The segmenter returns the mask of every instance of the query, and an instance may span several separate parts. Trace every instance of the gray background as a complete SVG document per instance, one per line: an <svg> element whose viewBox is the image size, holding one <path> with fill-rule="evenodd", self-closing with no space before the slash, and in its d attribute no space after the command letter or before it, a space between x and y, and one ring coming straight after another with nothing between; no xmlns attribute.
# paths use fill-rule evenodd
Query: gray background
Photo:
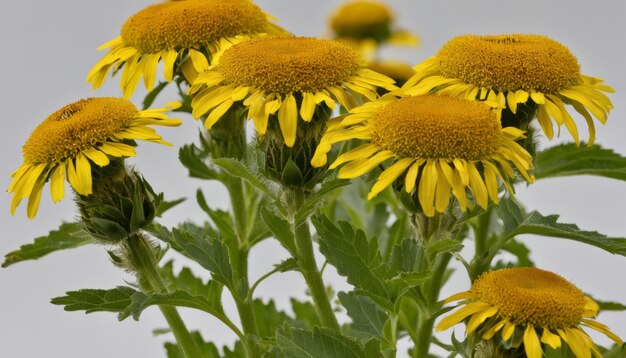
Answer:
<svg viewBox="0 0 626 358"><path fill-rule="evenodd" d="M0 38L2 43L0 94L2 112L0 186L6 188L10 181L9 174L21 164L20 148L34 127L50 113L67 103L87 96L120 95L117 79L107 81L99 92L93 92L85 80L86 73L104 53L95 51L97 46L115 37L126 18L154 1L0 0ZM109 263L103 247L93 246L55 254L36 262L24 263L0 271L0 357L164 357L160 342L167 337L152 338L151 330L166 325L156 309L146 310L139 323L130 319L120 323L113 314L68 313L49 303L49 299L80 288L112 288L130 278ZM623 1L528 0L524 1L468 1L464 0L422 1L388 1L396 9L399 24L420 34L424 44L418 49L385 49L384 56L402 59L415 64L435 53L440 46L453 36L466 33L490 34L519 32L545 34L566 44L578 57L584 73L605 78L618 92L611 97L616 107L607 126L598 128L598 142L626 156L626 77L623 70L626 32L623 16L626 8ZM529 188L520 188L518 198L531 209L537 209L545 214L560 213L564 221L617 237L626 237L626 183L591 176L541 181ZM533 249L533 257L539 266L559 273L589 293L607 300L626 302L626 287L623 282L626 258L611 255L598 249L558 239L530 237L524 239ZM195 139L199 124L187 118L182 128L160 130L165 137L176 145L174 149L151 144L141 144L135 163L157 190L165 191L170 198L192 197L196 187L201 186L216 205L226 206L226 198L220 186L189 179L177 160L177 147ZM69 198L54 206L46 191L37 219L28 221L23 204L14 218L9 215L9 195L0 195L0 253L5 253L57 227L61 221L73 220L75 210ZM258 0L259 5L280 19L280 24L297 34L314 36L326 33L326 17L339 1L302 1ZM278 306L287 310L290 296L304 297L304 283L295 273L273 276L258 288L258 296L276 301ZM181 310L190 327L202 329L206 336L221 344L232 343L235 338L216 319L188 310ZM256 248L251 257L251 275L254 279L287 256L285 251L269 239ZM174 224L186 218L204 220L203 216L192 200L167 214L164 224ZM608 324L622 337L626 337L625 313L603 313L599 320ZM443 292L447 294L468 288L468 279L459 271ZM349 288L344 280L328 269L327 280L338 290ZM227 310L236 315L234 305L226 298ZM579 120L579 127L586 136L584 121ZM138 92L134 98L137 103L144 93ZM164 95L158 104L163 104L169 97Z"/></svg>

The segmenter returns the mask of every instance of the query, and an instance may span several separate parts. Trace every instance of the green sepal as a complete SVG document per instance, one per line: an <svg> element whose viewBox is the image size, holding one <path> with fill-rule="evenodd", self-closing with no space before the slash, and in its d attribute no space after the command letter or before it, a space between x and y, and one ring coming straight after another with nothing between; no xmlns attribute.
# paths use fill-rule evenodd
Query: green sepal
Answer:
<svg viewBox="0 0 626 358"><path fill-rule="evenodd" d="M290 157L285 164L282 169L283 169L281 174L282 182L285 186L290 187L298 187L303 185L304 178L302 173L294 161Z"/></svg>
<svg viewBox="0 0 626 358"><path fill-rule="evenodd" d="M5 259L1 266L5 268L19 262L31 260L36 260L56 251L71 249L90 244L95 242L94 238L82 229L80 223L64 223L56 230L50 231L48 235L39 237L29 244L23 245L17 250L10 252L5 255Z"/></svg>

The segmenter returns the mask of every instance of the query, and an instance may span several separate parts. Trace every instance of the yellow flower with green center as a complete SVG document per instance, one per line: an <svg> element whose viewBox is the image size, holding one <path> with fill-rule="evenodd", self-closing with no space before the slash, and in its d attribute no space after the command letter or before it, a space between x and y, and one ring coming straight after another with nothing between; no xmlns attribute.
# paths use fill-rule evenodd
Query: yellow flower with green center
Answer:
<svg viewBox="0 0 626 358"><path fill-rule="evenodd" d="M330 123L318 146L312 161L313 166L320 167L326 164L328 153L334 143L355 139L366 139L366 143L339 156L329 168L333 169L347 162L339 171L339 178L354 178L364 175L389 159L394 162L379 175L367 198L371 199L403 175L405 192L412 193L416 190L422 209L428 217L447 210L453 194L463 211L468 207L467 189L471 190L475 202L482 208L487 208L489 200L498 203L499 182L503 183L509 191L513 191L509 182L516 177L512 164L527 181L532 182L534 178L528 171L533 168L531 155L514 141L523 137L523 131L512 127L502 128L496 112L482 103L444 96L421 96L398 98L389 95L354 109L349 115Z"/></svg>
<svg viewBox="0 0 626 358"><path fill-rule="evenodd" d="M299 117L308 123L312 120L317 106L322 104L334 110L336 102L347 108L353 108L363 96L370 100L377 99L376 86L391 90L397 89L392 79L363 67L359 54L347 46L334 41L297 37L282 37L251 40L225 47L215 55L211 68L198 76L191 89L193 116L197 118L207 115L204 126L209 129L237 102L248 108L248 118L252 118L257 132L261 136L265 135L270 115L276 115L286 145L292 147L295 142Z"/></svg>
<svg viewBox="0 0 626 358"><path fill-rule="evenodd" d="M457 293L446 299L446 303L461 300L462 308L441 320L436 329L439 332L467 320L466 334L479 334L485 340L492 340L499 332L502 340L512 342L515 335L522 337L527 358L541 358L543 354L542 344L557 349L565 342L576 357L603 357L587 333L583 331L582 326L601 332L618 344L623 346L623 341L606 326L594 320L599 308L598 304L571 283L554 273L535 268L511 268L485 273L476 280L469 291Z"/></svg>
<svg viewBox="0 0 626 358"><path fill-rule="evenodd" d="M520 103L533 103L537 105L537 119L547 138L552 139L554 135L553 122L557 124L560 134L560 127L564 125L578 144L579 138L577 125L566 109L566 105L570 105L586 120L589 130L589 146L595 141L595 127L592 115L604 125L607 120L608 112L614 107L604 92L613 92L612 88L604 84L602 79L581 74L577 59L565 46L544 36L536 35L513 34L488 36L467 35L458 37L445 44L435 56L428 59L415 67L417 74L407 82L403 88L407 94L416 95L434 92L475 100L484 100L494 107L507 108L515 114Z"/></svg>
<svg viewBox="0 0 626 358"><path fill-rule="evenodd" d="M140 111L128 100L117 98L86 98L65 106L49 116L35 129L23 147L23 163L12 175L12 181L6 192L13 193L11 208L12 215L23 199L28 197L27 216L32 219L36 216L44 184L49 181L52 199L56 203L64 197L65 178L79 195L88 195L92 193L92 164L103 167L110 163L110 158L135 156L134 147L130 141L143 140L169 145L151 126L180 126L181 120L169 118L164 112L180 106L175 102L171 103L168 108L153 109Z"/></svg>
<svg viewBox="0 0 626 358"><path fill-rule="evenodd" d="M235 42L267 35L285 34L285 31L269 21L269 16L249 0L172 0L150 6L140 11L128 19L121 29L121 35L98 48L100 50L110 48L109 52L98 62L88 74L87 79L95 89L100 87L110 71L114 73L123 68L120 84L125 98L130 98L142 77L146 88L151 91L154 87L158 64L163 62L165 80L171 82L178 66L190 80L198 73L206 70L213 54L221 41Z"/></svg>
<svg viewBox="0 0 626 358"><path fill-rule="evenodd" d="M392 29L395 18L394 14L386 4L376 1L351 1L340 6L330 17L330 26L337 40L343 41L351 44L365 52L376 49L382 43L389 43L399 45L417 46L420 38L406 31Z"/></svg>

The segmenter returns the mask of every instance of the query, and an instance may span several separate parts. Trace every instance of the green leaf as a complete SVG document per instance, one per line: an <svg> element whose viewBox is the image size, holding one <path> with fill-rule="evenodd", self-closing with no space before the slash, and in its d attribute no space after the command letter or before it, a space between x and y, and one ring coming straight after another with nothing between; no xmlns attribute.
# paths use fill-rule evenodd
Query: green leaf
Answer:
<svg viewBox="0 0 626 358"><path fill-rule="evenodd" d="M324 216L315 216L312 221L316 229L321 253L325 256L329 263L336 267L339 274L347 277L347 281L351 284L366 291L370 291L376 295L387 298L388 294L383 280L389 278L389 268L382 258L378 250L377 239L367 240L363 231L354 229L349 223L341 221L337 227Z"/></svg>
<svg viewBox="0 0 626 358"><path fill-rule="evenodd" d="M282 273L290 271L297 271L299 268L298 260L292 257L282 261L280 262L282 263L274 265L277 272L282 272Z"/></svg>
<svg viewBox="0 0 626 358"><path fill-rule="evenodd" d="M626 158L609 149L604 149L597 145L589 147L582 143L578 148L574 143L555 146L543 151L539 152L535 160L535 177L539 179L562 176L583 175L591 175L602 176L622 180L626 180Z"/></svg>
<svg viewBox="0 0 626 358"><path fill-rule="evenodd" d="M58 230L51 231L48 235L36 238L33 243L24 245L17 250L11 252L5 255L5 260L1 266L5 268L19 262L31 260L36 260L53 252L63 250L76 248L96 241L86 232L82 230L79 223L63 223Z"/></svg>
<svg viewBox="0 0 626 358"><path fill-rule="evenodd" d="M228 250L225 244L217 238L206 235L200 236L195 233L174 228L170 237L171 241L167 241L180 248L183 253L211 272L213 279L227 286L232 283L232 271L229 259Z"/></svg>
<svg viewBox="0 0 626 358"><path fill-rule="evenodd" d="M282 331L277 332L276 338L279 349L285 354L286 358L361 358L365 357L365 349L356 341L333 330L322 328L315 328L311 331L295 328L285 326Z"/></svg>
<svg viewBox="0 0 626 358"><path fill-rule="evenodd" d="M143 101L142 106L143 110L149 109L151 105L152 105L156 98L159 94L169 83L170 82L158 82L160 83L153 88L146 96Z"/></svg>
<svg viewBox="0 0 626 358"><path fill-rule="evenodd" d="M312 215L316 212L318 208L321 204L323 199L327 197L329 193L337 189L350 184L350 180L340 179L335 179L324 182L319 189L312 193L307 199L299 210L296 216L296 223L301 223L305 221Z"/></svg>
<svg viewBox="0 0 626 358"><path fill-rule="evenodd" d="M424 259L423 254L423 250L421 250L421 245L416 239L406 239L394 246L391 257L391 268L395 273L406 272L413 272L417 266L420 259Z"/></svg>
<svg viewBox="0 0 626 358"><path fill-rule="evenodd" d="M310 302L301 302L291 297L291 303L292 309L297 320L306 324L307 328L311 329L316 326L322 326L321 321L317 313L315 306Z"/></svg>
<svg viewBox="0 0 626 358"><path fill-rule="evenodd" d="M193 144L189 145L186 145L180 148L179 153L179 160L189 171L189 176L191 177L210 180L216 180L220 178L219 173L208 165L202 158L206 158L207 154L203 152Z"/></svg>
<svg viewBox="0 0 626 358"><path fill-rule="evenodd" d="M201 358L221 358L218 348L211 342L206 342L198 331L192 331L190 333L194 342L202 354ZM181 348L175 343L170 342L166 342L164 345L168 358L186 358Z"/></svg>
<svg viewBox="0 0 626 358"><path fill-rule="evenodd" d="M427 246L426 251L431 262L439 255L445 253L452 253L459 252L464 246L458 241L451 239L445 239L443 240L439 240L434 243Z"/></svg>
<svg viewBox="0 0 626 358"><path fill-rule="evenodd" d="M507 241L505 245L501 249L514 255L517 259L516 267L534 267L534 262L530 259L530 255L531 251L527 246L515 239L512 239Z"/></svg>
<svg viewBox="0 0 626 358"><path fill-rule="evenodd" d="M600 311L626 311L626 305L623 304L618 302L606 301L598 300L587 294L587 296L591 297L600 307Z"/></svg>
<svg viewBox="0 0 626 358"><path fill-rule="evenodd" d="M352 320L352 324L350 325L351 333L367 338L374 336L383 337L383 327L388 318L387 314L382 310L370 299L364 296L358 295L353 292L347 293L343 292L339 292L338 297L341 303L346 309L348 314Z"/></svg>
<svg viewBox="0 0 626 358"><path fill-rule="evenodd" d="M253 308L256 319L259 338L265 338L274 337L277 329L279 327L286 323L292 326L297 325L297 322L291 317L285 313L277 309L273 300L269 300L266 304L260 299L255 299L253 302Z"/></svg>
<svg viewBox="0 0 626 358"><path fill-rule="evenodd" d="M189 268L185 267L177 274L174 273L173 264L173 260L166 263L161 269L161 274L167 285L169 291L175 291L180 290L185 291L194 296L201 296L206 297L217 310L224 314L221 302L221 297L223 289L223 285L217 281L209 280L206 282L200 278L195 276Z"/></svg>
<svg viewBox="0 0 626 358"><path fill-rule="evenodd" d="M56 297L51 300L52 304L64 306L64 311L85 311L87 314L95 312L108 312L123 313L131 304L133 295L138 292L133 288L125 286L120 286L110 290L96 289L84 289L77 291L72 291L66 292L66 296Z"/></svg>
<svg viewBox="0 0 626 358"><path fill-rule="evenodd" d="M202 191L199 188L196 193L197 201L202 210L206 212L209 216L219 231L221 235L231 240L236 240L237 236L234 230L235 225L229 212L221 210L215 210L210 208L206 200Z"/></svg>
<svg viewBox="0 0 626 358"><path fill-rule="evenodd" d="M263 207L261 210L261 217L267 227L278 241L294 256L297 251L296 245L294 239L294 235L290 224L285 220L279 217L267 208Z"/></svg>
<svg viewBox="0 0 626 358"><path fill-rule="evenodd" d="M134 320L139 320L141 313L147 308L154 305L165 305L192 308L206 312L222 320L224 316L213 304L207 297L192 295L185 291L175 291L171 293L155 294L146 294L137 290L132 296L131 304L120 314L119 319L122 320L128 317L132 316Z"/></svg>
<svg viewBox="0 0 626 358"><path fill-rule="evenodd" d="M565 224L557 222L559 215L554 215L544 216L536 211L527 214L521 206L514 200L510 198L503 198L498 207L498 212L504 223L503 236L509 238L523 234L531 234L568 239L573 240L597 247L614 254L626 256L626 238L610 238L595 231L587 231L581 230L574 224Z"/></svg>
<svg viewBox="0 0 626 358"><path fill-rule="evenodd" d="M461 357L466 358L472 358L472 350L470 346L468 344L467 340L460 342L455 336L454 332L453 331L451 338L452 343L456 350L456 351Z"/></svg>
<svg viewBox="0 0 626 358"><path fill-rule="evenodd" d="M272 190L270 181L261 177L259 174L251 172L242 162L231 158L222 158L218 159L214 159L213 163L223 169L231 175L235 177L241 178L249 183L256 188L267 194L273 198L278 198L273 190Z"/></svg>

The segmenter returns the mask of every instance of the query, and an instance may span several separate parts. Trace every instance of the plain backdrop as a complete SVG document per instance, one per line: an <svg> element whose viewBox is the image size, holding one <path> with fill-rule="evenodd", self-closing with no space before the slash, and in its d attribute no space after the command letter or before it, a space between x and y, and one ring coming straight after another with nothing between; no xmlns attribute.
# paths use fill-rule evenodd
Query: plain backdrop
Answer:
<svg viewBox="0 0 626 358"><path fill-rule="evenodd" d="M104 53L95 51L97 46L115 37L127 17L153 2L149 0L118 0L96 1L72 0L0 0L0 66L1 140L0 186L6 188L10 181L9 174L21 164L21 146L38 123L58 108L81 97L119 95L118 79L108 80L100 91L94 92L85 81L86 73ZM109 288L123 284L129 277L111 265L103 247L92 246L50 255L38 261L22 263L0 271L0 357L123 357L165 357L162 344L169 336L153 338L151 330L166 326L157 309L148 309L138 322L129 319L120 323L113 314L101 313L86 315L78 312L68 313L49 303L49 299L80 288ZM626 156L626 78L624 70L626 28L624 24L625 2L618 0L606 1L538 0L516 1L486 0L473 1L461 0L420 1L397 0L388 2L396 11L398 23L422 36L421 48L386 48L382 57L400 59L415 64L432 55L449 39L460 34L538 33L547 35L567 45L578 58L584 73L604 78L618 91L611 96L615 107L606 126L598 128L597 142ZM561 220L615 237L626 237L626 182L586 176L540 181L528 188L519 188L518 198L530 209L536 209L545 214L561 214ZM532 256L539 267L555 271L597 298L626 302L625 268L626 258L566 240L537 237L522 237L533 250ZM166 192L169 198L192 197L200 185L214 205L224 207L227 201L222 187L189 178L177 159L177 147L196 139L198 122L186 118L181 128L159 130L164 137L174 143L174 149L152 144L140 144L136 160L131 160L157 190ZM54 206L46 191L38 215L32 222L26 218L24 203L13 218L9 213L10 195L0 195L0 253L4 254L74 218L75 210L69 197ZM340 1L258 0L258 5L278 18L281 25L299 35L318 36L327 34L326 17ZM289 297L306 298L303 280L294 273L273 276L259 287L256 294L266 300L273 299L281 309L289 310ZM190 327L199 329L218 344L232 344L234 336L214 318L189 310L181 310ZM286 257L286 252L270 239L253 250L250 267L252 280ZM199 221L206 219L191 199L168 213L162 222L172 225L187 218ZM622 337L626 338L626 313L602 313L599 318ZM466 276L459 270L444 290L445 295L470 287ZM350 288L331 268L325 278L337 291ZM160 97L157 106L175 97L171 92ZM232 303L227 299L226 308L231 314L237 315ZM138 104L144 93L139 91L133 98ZM577 118L584 138L586 125ZM400 346L404 353L408 346L404 341ZM542 147L552 144L544 140ZM570 140L565 134L561 141Z"/></svg>

